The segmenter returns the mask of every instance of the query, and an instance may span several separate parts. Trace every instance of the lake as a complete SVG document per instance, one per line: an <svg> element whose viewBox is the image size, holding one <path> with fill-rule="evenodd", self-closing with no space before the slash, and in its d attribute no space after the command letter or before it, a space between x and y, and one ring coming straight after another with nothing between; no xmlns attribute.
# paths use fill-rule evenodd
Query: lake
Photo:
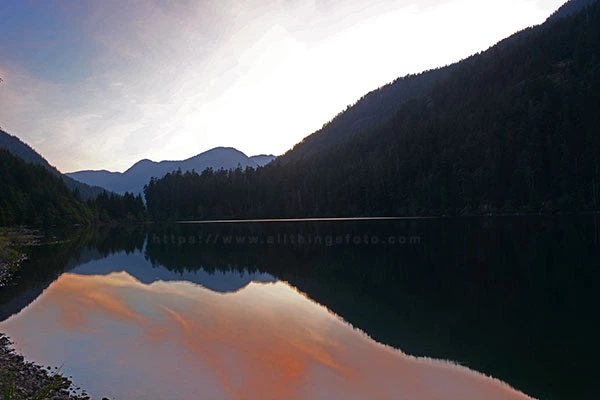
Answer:
<svg viewBox="0 0 600 400"><path fill-rule="evenodd" d="M0 288L0 331L10 335L27 359L55 367L97 399L279 399L598 399L597 360L600 356L600 217L537 217L433 219L157 224L149 227L47 232L42 246L33 247L14 286Z"/></svg>

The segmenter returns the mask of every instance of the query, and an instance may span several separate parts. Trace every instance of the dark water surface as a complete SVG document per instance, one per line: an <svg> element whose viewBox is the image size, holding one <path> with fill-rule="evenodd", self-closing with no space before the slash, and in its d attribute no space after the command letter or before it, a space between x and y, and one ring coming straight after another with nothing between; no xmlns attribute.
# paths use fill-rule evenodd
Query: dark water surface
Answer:
<svg viewBox="0 0 600 400"><path fill-rule="evenodd" d="M15 286L0 289L0 330L10 335L26 358L48 365L59 365L95 398L130 399L154 398L169 399L365 399L487 399L534 398L547 399L600 399L596 365L600 354L600 218L588 217L540 217L276 222L154 225L146 229L122 229L48 233L48 244L34 248Z"/></svg>

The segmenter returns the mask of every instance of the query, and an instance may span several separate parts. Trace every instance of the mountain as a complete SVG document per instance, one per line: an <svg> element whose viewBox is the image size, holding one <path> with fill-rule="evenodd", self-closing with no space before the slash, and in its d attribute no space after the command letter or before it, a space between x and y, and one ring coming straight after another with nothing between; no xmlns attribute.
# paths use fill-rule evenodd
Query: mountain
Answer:
<svg viewBox="0 0 600 400"><path fill-rule="evenodd" d="M547 19L547 23L551 23L556 21L562 18L568 17L577 13L586 7L591 5L598 0L570 0L564 4Z"/></svg>
<svg viewBox="0 0 600 400"><path fill-rule="evenodd" d="M267 155L264 154L260 155L252 156L249 158L259 166L262 167L268 164L276 158L274 155Z"/></svg>
<svg viewBox="0 0 600 400"><path fill-rule="evenodd" d="M27 144L21 141L18 137L11 135L0 129L0 149L5 149L12 154L21 158L27 162L39 165L45 168L53 174L60 177L70 190L78 190L78 191L82 199L86 200L95 198L105 190L99 187L93 187L77 181L62 174L43 157Z"/></svg>
<svg viewBox="0 0 600 400"><path fill-rule="evenodd" d="M476 55L460 62L418 74L407 75L369 93L343 111L317 131L308 136L278 159L282 162L291 162L300 160L325 151L328 147L337 145L346 141L354 135L373 130L390 121L401 106L411 99L415 99L425 96L438 82L451 74L459 65L475 61ZM546 25L574 14L597 0L571 0L566 3L549 17ZM506 46L511 44L513 38L509 38L495 46L496 50L502 50ZM518 36L523 37L531 32L525 31Z"/></svg>
<svg viewBox="0 0 600 400"><path fill-rule="evenodd" d="M185 281L194 283L212 291L222 293L233 293L241 290L253 282L272 283L277 281L272 275L258 272L242 271L233 273L216 270L208 272L201 268L193 270L169 270L156 261L156 255L150 256L141 252L133 253L120 252L109 256L101 260L84 263L72 272L82 275L107 275L114 272L123 271L142 283L149 285L158 281Z"/></svg>
<svg viewBox="0 0 600 400"><path fill-rule="evenodd" d="M450 74L456 66L455 64L445 67L427 71L416 75L407 75L369 93L364 96L354 104L348 107L320 129L307 137L278 159L282 162L286 163L308 158L325 150L329 147L345 142L354 135L374 129L390 120L401 105L412 99L422 97L432 89L437 82Z"/></svg>
<svg viewBox="0 0 600 400"><path fill-rule="evenodd" d="M27 162L3 148L0 152L0 185L2 189L0 193L0 226L28 224L85 223L90 222L93 217L92 211L76 197L74 193L68 189L61 177L42 165Z"/></svg>
<svg viewBox="0 0 600 400"><path fill-rule="evenodd" d="M21 141L18 137L11 135L0 129L0 148L4 148L14 155L20 157L27 162L40 165L49 170L56 171L56 169L49 164L47 160L34 150L28 145Z"/></svg>
<svg viewBox="0 0 600 400"><path fill-rule="evenodd" d="M335 130L336 124L359 122L357 110L367 109L368 103L365 99L341 114L329 124L262 169L248 173L174 174L153 182L146 192L147 211L156 219L193 219L349 216L411 216L538 212L542 213L600 211L600 32L600 4L596 3L569 16L568 7L558 13L565 16L519 32L485 51L439 71L434 82L424 79L423 84L396 107L385 113L378 109L364 115L371 123L359 129ZM395 86L393 82L385 91L376 91L367 96L376 98ZM406 85L416 78L409 77L399 81Z"/></svg>
<svg viewBox="0 0 600 400"><path fill-rule="evenodd" d="M0 148L0 226L27 225L76 225L122 221L132 222L144 220L145 216L145 207L141 196L134 197L130 192L122 196L104 191L96 198L83 202L78 194L67 187L62 176L42 165L25 161L20 157L13 154L4 148Z"/></svg>
<svg viewBox="0 0 600 400"><path fill-rule="evenodd" d="M194 170L200 172L208 168L217 169L230 169L252 167L254 168L265 165L272 161L275 157L271 155L264 155L249 157L234 148L218 147L182 161L167 161L155 162L147 159L139 161L123 173L104 171L80 171L66 174L71 178L89 185L99 186L118 193L131 192L137 194L141 193L144 187L152 177L160 178L169 173L179 169L183 172Z"/></svg>

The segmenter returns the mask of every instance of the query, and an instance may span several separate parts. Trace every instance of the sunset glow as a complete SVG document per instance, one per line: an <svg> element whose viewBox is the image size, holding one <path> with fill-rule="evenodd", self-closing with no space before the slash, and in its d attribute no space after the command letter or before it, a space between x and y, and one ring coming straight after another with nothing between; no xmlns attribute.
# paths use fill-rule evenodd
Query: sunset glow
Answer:
<svg viewBox="0 0 600 400"><path fill-rule="evenodd" d="M447 362L414 358L379 344L284 283L250 285L236 293L220 294L190 283L161 281L148 285L141 284L125 272L101 276L87 276L65 273L24 312L4 322L1 328L17 339L17 348L25 354L44 355L39 361L53 365L68 359L83 365L69 365L69 373L90 390L121 398L127 385L119 380L119 371L134 371L143 378L135 398L155 397L164 392L181 399L197 399L199 394L232 399L342 399L355 398L384 399L402 398L419 399L488 399L524 399L528 397L495 380ZM113 375L113 388L98 387L98 375ZM33 329L32 323L43 330Z"/></svg>
<svg viewBox="0 0 600 400"><path fill-rule="evenodd" d="M264 153L281 154L370 91L401 76L449 64L483 50L518 30L542 22L563 0L528 0L492 1L460 0L300 1L265 0L246 2L237 0L215 1L72 1L54 0L41 2L9 2L0 9L0 18L5 21L0 28L0 75L4 81L0 86L0 125L38 150L63 172L84 169L124 170L140 159L184 159L217 146L233 146L249 155Z"/></svg>

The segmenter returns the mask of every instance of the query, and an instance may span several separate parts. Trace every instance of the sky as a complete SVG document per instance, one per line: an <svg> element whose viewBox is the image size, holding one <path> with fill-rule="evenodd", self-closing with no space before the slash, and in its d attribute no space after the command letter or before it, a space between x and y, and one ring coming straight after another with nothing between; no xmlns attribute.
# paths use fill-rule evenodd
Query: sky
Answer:
<svg viewBox="0 0 600 400"><path fill-rule="evenodd" d="M518 30L543 22L565 0L100 0L0 0L0 127L32 146L63 173L90 168L123 171L141 159L182 160L218 146L234 147L248 155L282 154L365 94L402 76L453 63L489 47Z"/></svg>

